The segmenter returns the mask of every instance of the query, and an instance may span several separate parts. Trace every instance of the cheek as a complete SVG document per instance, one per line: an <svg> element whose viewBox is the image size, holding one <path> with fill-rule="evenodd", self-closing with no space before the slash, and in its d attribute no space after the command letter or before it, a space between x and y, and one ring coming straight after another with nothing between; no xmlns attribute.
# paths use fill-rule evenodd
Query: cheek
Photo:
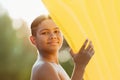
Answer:
<svg viewBox="0 0 120 80"><path fill-rule="evenodd" d="M59 36L60 42L61 46L63 42L63 36L61 35Z"/></svg>
<svg viewBox="0 0 120 80"><path fill-rule="evenodd" d="M42 37L39 37L37 40L37 44L40 48L40 46L44 46L46 42L46 38Z"/></svg>
<svg viewBox="0 0 120 80"><path fill-rule="evenodd" d="M40 41L45 43L46 42L48 38L46 37L42 37L41 36Z"/></svg>

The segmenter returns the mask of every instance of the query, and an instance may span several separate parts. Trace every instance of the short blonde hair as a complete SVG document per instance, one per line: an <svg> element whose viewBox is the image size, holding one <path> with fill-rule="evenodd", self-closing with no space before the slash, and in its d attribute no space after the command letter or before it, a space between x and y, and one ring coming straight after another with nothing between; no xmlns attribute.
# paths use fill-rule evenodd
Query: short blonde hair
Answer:
<svg viewBox="0 0 120 80"><path fill-rule="evenodd" d="M33 20L32 24L31 25L31 32L32 36L36 36L36 32L39 24L41 24L41 22L47 19L51 19L52 18L48 15L43 15L39 16Z"/></svg>

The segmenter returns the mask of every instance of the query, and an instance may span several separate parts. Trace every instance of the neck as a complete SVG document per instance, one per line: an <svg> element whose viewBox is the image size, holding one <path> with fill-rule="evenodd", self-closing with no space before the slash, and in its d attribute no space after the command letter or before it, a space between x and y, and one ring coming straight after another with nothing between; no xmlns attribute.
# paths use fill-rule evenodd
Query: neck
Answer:
<svg viewBox="0 0 120 80"><path fill-rule="evenodd" d="M48 62L50 62L54 63L59 64L58 57L58 52L51 52L53 53L49 52L51 53L47 52L39 52L39 56L41 60Z"/></svg>

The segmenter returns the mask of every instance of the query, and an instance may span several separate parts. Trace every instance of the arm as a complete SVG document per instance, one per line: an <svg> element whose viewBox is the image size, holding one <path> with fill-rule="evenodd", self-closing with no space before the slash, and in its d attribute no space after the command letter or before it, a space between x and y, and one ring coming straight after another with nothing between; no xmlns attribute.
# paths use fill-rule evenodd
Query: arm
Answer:
<svg viewBox="0 0 120 80"><path fill-rule="evenodd" d="M84 69L83 67L75 66L74 68L74 72L73 72L71 80L82 80L83 79Z"/></svg>
<svg viewBox="0 0 120 80"><path fill-rule="evenodd" d="M74 71L73 72L71 80L82 80L83 79L84 71L88 63L93 55L94 54L94 49L93 49L93 46L91 41L89 42L89 45L87 46L88 40L87 39L81 48L80 51L78 53L75 53L71 51L70 53L71 53L71 55L74 61L75 66L74 66ZM87 48L86 48L87 47Z"/></svg>

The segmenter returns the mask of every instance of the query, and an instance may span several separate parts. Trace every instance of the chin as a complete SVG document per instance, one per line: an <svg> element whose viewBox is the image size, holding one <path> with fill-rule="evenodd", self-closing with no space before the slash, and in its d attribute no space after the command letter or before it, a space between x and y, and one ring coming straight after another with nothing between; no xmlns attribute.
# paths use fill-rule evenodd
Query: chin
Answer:
<svg viewBox="0 0 120 80"><path fill-rule="evenodd" d="M59 51L60 49L60 47L49 47L48 50L51 51Z"/></svg>

